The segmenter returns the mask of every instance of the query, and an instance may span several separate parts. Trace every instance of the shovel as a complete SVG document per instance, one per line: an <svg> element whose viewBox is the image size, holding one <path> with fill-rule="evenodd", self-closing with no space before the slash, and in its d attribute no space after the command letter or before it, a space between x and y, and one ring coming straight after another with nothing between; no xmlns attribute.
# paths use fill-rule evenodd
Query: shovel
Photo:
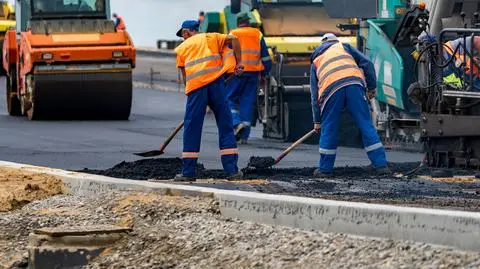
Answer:
<svg viewBox="0 0 480 269"><path fill-rule="evenodd" d="M169 136L165 141L159 150L154 150L146 152L140 153L134 153L135 155L143 157L152 157L159 156L163 154L165 149L171 141L183 127L184 126L184 122L182 121L176 128Z"/></svg>
<svg viewBox="0 0 480 269"><path fill-rule="evenodd" d="M152 157L159 156L163 154L165 149L171 141L183 127L184 126L184 122L182 121L170 135L165 141L159 150L154 150L146 152L139 153L135 153L133 154L142 157ZM227 84L236 76L234 75L230 75L229 77L225 79L225 84Z"/></svg>
<svg viewBox="0 0 480 269"><path fill-rule="evenodd" d="M271 167L277 164L295 148L309 138L317 132L313 130L312 130L294 143L284 151L275 159L272 157L251 157L249 163L248 162L248 167L259 169L266 169Z"/></svg>

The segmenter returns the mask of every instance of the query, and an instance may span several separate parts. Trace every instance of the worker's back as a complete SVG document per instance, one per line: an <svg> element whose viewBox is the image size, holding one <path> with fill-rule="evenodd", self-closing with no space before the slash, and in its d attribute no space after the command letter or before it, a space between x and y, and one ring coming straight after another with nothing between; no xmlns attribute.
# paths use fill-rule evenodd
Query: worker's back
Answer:
<svg viewBox="0 0 480 269"><path fill-rule="evenodd" d="M258 29L251 27L241 27L231 31L231 34L236 36L239 40L241 45L242 51L242 63L244 67L245 72L255 72L262 71L264 68L261 61L261 48L260 41L262 37L261 33Z"/></svg>
<svg viewBox="0 0 480 269"><path fill-rule="evenodd" d="M223 44L218 44L218 38L216 38L217 33L199 33L187 39L175 49L177 56L177 64L180 63L184 66L186 75L186 94L199 88L204 86L220 77L222 74L222 51L219 49L224 47Z"/></svg>
<svg viewBox="0 0 480 269"><path fill-rule="evenodd" d="M322 98L322 93L326 91L329 87L342 81L353 80L359 81L364 84L365 79L363 74L353 57L346 51L340 42L336 42L316 57L313 61L317 71L319 98Z"/></svg>

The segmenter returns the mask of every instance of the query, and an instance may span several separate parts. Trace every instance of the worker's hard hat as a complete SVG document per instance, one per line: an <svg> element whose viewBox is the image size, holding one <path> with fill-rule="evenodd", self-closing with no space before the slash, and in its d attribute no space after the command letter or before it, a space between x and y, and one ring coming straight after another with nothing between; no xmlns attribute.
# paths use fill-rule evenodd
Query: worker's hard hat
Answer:
<svg viewBox="0 0 480 269"><path fill-rule="evenodd" d="M336 35L332 33L327 33L323 35L321 39L322 42L337 41L338 41L338 39Z"/></svg>
<svg viewBox="0 0 480 269"><path fill-rule="evenodd" d="M248 12L243 12L237 15L237 25L242 25L242 24L246 25L250 25L251 20Z"/></svg>
<svg viewBox="0 0 480 269"><path fill-rule="evenodd" d="M177 31L176 36L181 37L182 37L182 31L183 29L187 29L191 30L198 31L199 26L199 22L195 20L187 20L183 22L180 29Z"/></svg>

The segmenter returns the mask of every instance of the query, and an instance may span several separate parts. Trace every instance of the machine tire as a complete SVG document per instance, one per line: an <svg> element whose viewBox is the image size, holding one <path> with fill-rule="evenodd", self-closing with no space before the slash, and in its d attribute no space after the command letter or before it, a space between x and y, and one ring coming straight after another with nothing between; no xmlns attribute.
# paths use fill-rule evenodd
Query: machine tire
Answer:
<svg viewBox="0 0 480 269"><path fill-rule="evenodd" d="M312 115L310 107L305 109L304 104L297 102L284 102L284 113L283 111L284 119L284 127L285 133L284 138L284 142L294 142L305 135L307 133L312 130L313 126L313 120L311 120ZM316 134L303 142L306 144L318 144L319 139L319 135ZM310 116L310 120L298 120L301 119L309 119Z"/></svg>
<svg viewBox="0 0 480 269"><path fill-rule="evenodd" d="M443 169L436 169L438 170L433 170L431 173L431 177L434 178L450 178L454 176L453 172L451 170Z"/></svg>
<svg viewBox="0 0 480 269"><path fill-rule="evenodd" d="M26 111L26 115L28 119L32 121L36 120L40 120L42 119L39 112L38 113L38 108L36 111L35 106L35 100L36 98L35 93L34 91L33 96L31 102L29 105L29 107Z"/></svg>
<svg viewBox="0 0 480 269"><path fill-rule="evenodd" d="M7 110L9 115L12 116L22 116L20 104L20 101L17 96L12 96L12 93L17 89L16 70L10 70L10 75L6 77L6 94Z"/></svg>

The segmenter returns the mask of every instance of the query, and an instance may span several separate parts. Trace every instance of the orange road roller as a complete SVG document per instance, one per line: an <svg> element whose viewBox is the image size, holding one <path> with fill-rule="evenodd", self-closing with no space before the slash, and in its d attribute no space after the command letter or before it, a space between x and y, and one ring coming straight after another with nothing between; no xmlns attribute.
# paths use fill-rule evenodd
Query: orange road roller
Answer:
<svg viewBox="0 0 480 269"><path fill-rule="evenodd" d="M6 87L6 96L8 113L13 116L26 116L31 120L129 120L132 101L132 71L135 66L135 48L131 38L126 31L116 30L113 22L110 18L110 0L16 0L16 30L9 30L5 37L3 49L3 66L7 72Z"/></svg>

